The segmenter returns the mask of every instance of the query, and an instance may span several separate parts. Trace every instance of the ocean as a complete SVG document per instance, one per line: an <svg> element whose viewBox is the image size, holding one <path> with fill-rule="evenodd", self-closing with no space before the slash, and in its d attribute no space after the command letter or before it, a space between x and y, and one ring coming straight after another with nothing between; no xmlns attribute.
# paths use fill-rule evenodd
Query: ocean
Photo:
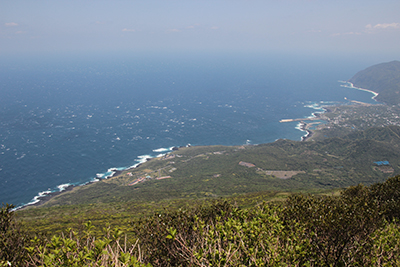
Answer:
<svg viewBox="0 0 400 267"><path fill-rule="evenodd" d="M280 123L281 119L304 118L322 110L321 106L328 104L345 104L352 100L374 103L371 93L342 87L338 80L348 80L358 71L368 66L346 59L314 57L316 58L263 55L213 55L209 54L153 55L78 55L24 58L3 60L0 64L0 202L20 206L35 203L41 195L62 190L69 185L80 185L108 177L116 169L123 169L168 152L173 146L198 145L235 145L268 143L280 138L300 140L306 133L299 130L298 122Z"/></svg>

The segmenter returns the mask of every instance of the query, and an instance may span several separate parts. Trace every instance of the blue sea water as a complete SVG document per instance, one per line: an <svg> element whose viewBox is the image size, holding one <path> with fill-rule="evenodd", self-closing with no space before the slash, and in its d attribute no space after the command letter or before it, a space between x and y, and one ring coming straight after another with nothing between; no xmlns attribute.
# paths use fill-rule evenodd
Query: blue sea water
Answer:
<svg viewBox="0 0 400 267"><path fill-rule="evenodd" d="M370 93L342 87L338 80L347 80L365 66L346 60L276 56L240 55L122 56L99 56L79 56L23 59L3 61L0 66L0 202L9 203L19 206L34 202L39 194L61 190L68 184L79 185L105 177L113 172L111 168L124 168L135 165L147 158L168 152L171 147L186 145L234 145L272 142L279 138L299 140L305 133L296 128L298 122L280 123L280 119L308 117L324 103L346 103L345 99L374 103Z"/></svg>

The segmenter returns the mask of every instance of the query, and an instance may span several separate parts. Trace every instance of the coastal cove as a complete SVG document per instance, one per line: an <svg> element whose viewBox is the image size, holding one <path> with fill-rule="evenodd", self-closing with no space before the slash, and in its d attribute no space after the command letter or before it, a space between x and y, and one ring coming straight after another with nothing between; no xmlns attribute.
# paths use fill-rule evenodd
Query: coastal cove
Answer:
<svg viewBox="0 0 400 267"><path fill-rule="evenodd" d="M279 123L283 118L306 118L316 112L321 112L320 106L351 103L349 99L371 103L370 93L338 86L337 79L350 77L360 67L348 64L346 68L324 64L323 60L304 66L302 60L294 62L280 58L263 61L251 59L221 59L212 72L199 73L200 69L206 70L210 63L216 64L215 59L197 60L197 65L190 62L171 60L170 68L166 69L158 62L153 60L151 68L143 61L121 65L119 60L108 66L97 64L95 73L92 69L94 65L80 60L80 65L57 66L63 71L55 71L51 64L42 67L40 71L32 69L3 71L2 75L7 76L4 95L2 99L0 153L1 201L21 206L36 202L46 195L111 177L114 170L123 170L169 152L169 148L183 146L223 145L227 146L270 143L278 139L301 140L310 128L299 127L299 122ZM16 86L20 86L20 95L9 94ZM290 79L285 79L289 70L292 74ZM238 62L248 68L238 67ZM70 71L74 68L80 71Z"/></svg>
<svg viewBox="0 0 400 267"><path fill-rule="evenodd" d="M220 267L267 266L350 267L400 266L400 48L400 1L169 1L5 1L1 2L0 44L0 266L49 267Z"/></svg>
<svg viewBox="0 0 400 267"><path fill-rule="evenodd" d="M341 106L354 107L362 106L366 107L379 104L379 102L376 102L376 97L380 94L371 90L357 87L354 86L353 83L346 81L338 81L339 83L343 83L341 87L358 90L366 92L373 94L374 95L370 98L375 101L375 103L368 103L355 100L352 100L345 98L349 102L338 105L336 104L320 102L319 105L316 104L308 106L320 111L312 113L312 115L306 118L286 119L279 120L282 123L293 122L297 121L299 122L296 128L307 133L301 138L302 141L313 140L315 132L319 132L324 129L330 129L334 124L338 124L338 116L337 112ZM322 139L320 137L316 139Z"/></svg>
<svg viewBox="0 0 400 267"><path fill-rule="evenodd" d="M379 105L380 104L373 104L352 100L339 106L337 103L333 104L332 102L324 102L309 104L305 106L318 111L313 112L310 116L304 118L292 119L281 119L279 123L297 122L296 129L307 133L301 137L301 141L312 141L325 139L321 134L324 130L329 129L334 125L337 124L338 112L341 108L352 109L357 109L360 107L367 107ZM177 151L185 147L189 148L193 146L189 144L188 145L179 147L162 148L152 151L163 153L153 157L149 156L151 155L142 156L139 163L133 166L125 168L124 167L109 169L106 174L98 174L98 178L94 181L81 185L77 187L87 186L99 181L106 179L114 180L112 178L119 179L122 177L132 176L132 172L133 172L144 163L153 160L175 159L175 154L170 154L174 151ZM57 192L51 192L39 198L36 198L36 202L23 207L34 206L39 206L44 204L53 198L63 193L74 190L75 186L71 185L64 190ZM166 178L171 178L171 175L160 177L160 170L156 171L152 171L159 175L151 178L147 173L147 178L144 176L134 181L132 177L124 184L130 186L147 181L154 179L159 180ZM304 173L304 171L270 171L261 170L271 175L276 176L279 172L282 179L292 178L290 177L299 173ZM245 149L246 146L249 146L253 145L248 143L238 147L240 149ZM252 163L244 163L243 164L239 163L248 167L255 167ZM211 154L222 154L226 151L218 152L212 152ZM363 91L370 93L373 91L361 89ZM214 177L219 177L221 174L215 174ZM229 148L237 150L237 146ZM351 89L357 89L352 87L345 87ZM285 176L290 173L294 173L289 176ZM343 131L342 136L347 132ZM175 171L173 167L170 171ZM375 97L378 94L373 93ZM400 127L400 119L398 124ZM211 151L213 146L210 146Z"/></svg>
<svg viewBox="0 0 400 267"><path fill-rule="evenodd" d="M27 206L17 211L18 221L28 232L46 234L62 233L68 227L80 227L85 235L92 229L99 227L107 230L107 236L111 233L119 240L116 236L124 233L133 234L133 238L125 236L125 243L140 244L140 250L158 252L161 246L154 245L154 240L163 245L170 243L174 249L184 234L189 233L189 238L193 238L193 231L200 229L200 240L203 240L205 222L219 229L222 237L226 236L226 229L238 228L237 236L244 236L248 225L270 225L263 219L272 219L271 224L276 226L278 217L284 222L277 233L293 231L296 238L310 232L310 245L315 241L316 233L325 244L327 233L331 233L334 240L340 232L346 240L360 232L364 232L366 222L378 222L379 228L383 224L375 219L387 221L380 214L398 217L398 192L400 177L400 105L368 103L346 97L347 102L340 103L331 101L303 102L303 107L314 110L311 116L294 119L280 119L280 124L297 124L295 130L308 132L301 140L279 139L272 142L253 144L248 140L243 145L191 145L154 149L153 153L160 153L155 157L140 156L142 162L125 169L113 168L106 173L97 175L97 180L81 186L68 187L61 193L49 195L37 203L40 207ZM301 215L308 227L306 231L301 221L287 219L289 209ZM397 250L398 240L388 243L386 237L381 247ZM241 227L232 220L233 213L240 215L238 222L245 222ZM299 229L286 228L288 221L294 222ZM252 210L266 211L265 215L255 216ZM395 218L392 224L384 226L386 230L393 226L398 227ZM372 253L360 253L361 262ZM154 266L164 266L156 256ZM194 243L184 240L185 250ZM93 235L97 238L105 235L94 230ZM369 231L373 243L376 231ZM254 217L262 219L259 223L254 224ZM210 217L216 216L215 226ZM213 229L209 237L214 238L215 233ZM229 216L219 223L221 216ZM274 246L281 243L272 239ZM231 243L228 243L228 252L232 249ZM354 221L359 222L359 226L354 227ZM355 243L364 238L354 238ZM221 244L231 241L223 239ZM171 253L171 258L175 257L177 253ZM350 253L348 257L354 257L354 253ZM257 241L259 235L254 231ZM78 232L72 231L71 237ZM288 261L293 264L293 257ZM152 245L145 247L146 242Z"/></svg>

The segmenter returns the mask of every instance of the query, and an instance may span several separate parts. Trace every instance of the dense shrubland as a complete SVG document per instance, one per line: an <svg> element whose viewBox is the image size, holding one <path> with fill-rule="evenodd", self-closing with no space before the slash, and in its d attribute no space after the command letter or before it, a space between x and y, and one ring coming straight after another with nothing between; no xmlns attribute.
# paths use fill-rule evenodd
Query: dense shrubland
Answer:
<svg viewBox="0 0 400 267"><path fill-rule="evenodd" d="M272 203L260 202L252 207L240 208L234 203L225 200L221 200L189 208L168 210L138 219L132 220L131 227L124 232L106 225L101 233L88 221L76 229L66 229L64 234L49 236L27 234L14 219L11 205L1 208L0 235L0 266L71 266L168 266L400 266L400 242L400 175L389 179L385 182L368 186L358 185L344 190L340 196L320 196L299 194L291 195L284 202Z"/></svg>

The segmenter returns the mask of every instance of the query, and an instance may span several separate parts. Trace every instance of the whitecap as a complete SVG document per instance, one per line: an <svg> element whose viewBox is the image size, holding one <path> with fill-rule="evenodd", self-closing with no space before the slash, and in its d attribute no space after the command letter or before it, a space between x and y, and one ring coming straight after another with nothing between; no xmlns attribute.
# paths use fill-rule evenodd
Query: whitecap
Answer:
<svg viewBox="0 0 400 267"><path fill-rule="evenodd" d="M157 148L159 149L154 149L153 152L166 152L171 150L171 148Z"/></svg>
<svg viewBox="0 0 400 267"><path fill-rule="evenodd" d="M133 165L132 165L129 167L127 168L130 169L135 168L139 166L141 163L137 163Z"/></svg>
<svg viewBox="0 0 400 267"><path fill-rule="evenodd" d="M102 179L106 179L113 176L116 173L113 171L108 171L104 173L98 173L97 172L96 177Z"/></svg>
<svg viewBox="0 0 400 267"><path fill-rule="evenodd" d="M44 197L53 192L50 189L48 190L37 193L39 194L33 198L30 202L24 205L20 206L15 209L17 209L21 208L25 206L33 205L39 202L40 200L40 198Z"/></svg>
<svg viewBox="0 0 400 267"><path fill-rule="evenodd" d="M98 173L96 174L96 178L92 178L98 181L100 179L107 179L111 177L118 171L122 171L127 169L127 167L111 167L113 168L109 168L105 173Z"/></svg>
<svg viewBox="0 0 400 267"><path fill-rule="evenodd" d="M145 162L149 159L153 158L153 156L149 155L142 155L137 157L139 158L134 160L137 162L139 162L124 169L129 169L138 167L141 164Z"/></svg>
<svg viewBox="0 0 400 267"><path fill-rule="evenodd" d="M107 172L104 177L104 179L107 179L111 177L116 173L114 172Z"/></svg>
<svg viewBox="0 0 400 267"><path fill-rule="evenodd" d="M143 163L147 161L147 159L149 159L153 157L150 155L142 155L137 157L139 158L134 161L136 161L140 163Z"/></svg>
<svg viewBox="0 0 400 267"><path fill-rule="evenodd" d="M57 186L57 188L58 188L60 192L64 191L65 189L72 185L73 184L67 183L66 184L62 184Z"/></svg>
<svg viewBox="0 0 400 267"><path fill-rule="evenodd" d="M302 131L303 131L307 132L308 131L304 129L304 123L300 122L296 125L295 129Z"/></svg>
<svg viewBox="0 0 400 267"><path fill-rule="evenodd" d="M114 168L110 168L106 171L109 172L122 171L126 169L126 167L112 167Z"/></svg>
<svg viewBox="0 0 400 267"><path fill-rule="evenodd" d="M27 154L22 154L21 156L16 159L17 160L19 160L25 157L26 155Z"/></svg>

